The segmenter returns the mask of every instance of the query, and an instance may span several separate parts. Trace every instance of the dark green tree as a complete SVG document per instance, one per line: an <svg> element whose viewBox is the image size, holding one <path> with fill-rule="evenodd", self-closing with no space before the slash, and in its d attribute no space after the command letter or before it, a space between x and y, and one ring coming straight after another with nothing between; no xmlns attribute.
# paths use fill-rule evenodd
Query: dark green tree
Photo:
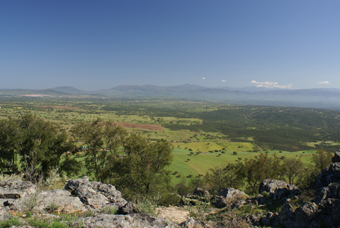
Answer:
<svg viewBox="0 0 340 228"><path fill-rule="evenodd" d="M312 163L316 171L319 173L325 168L329 166L330 166L331 162L332 164L332 160L333 154L332 153L321 150L317 150L317 152L316 153L312 155Z"/></svg>
<svg viewBox="0 0 340 228"><path fill-rule="evenodd" d="M89 176L93 172L96 178L103 182L107 182L108 178L110 178L111 168L114 163L116 158L119 157L119 148L123 146L124 140L127 135L126 130L119 126L115 126L112 122L102 122L99 118L97 120L91 123L81 123L75 126L72 130L76 139L80 140L84 145L87 145L87 148L85 156L85 166L87 167Z"/></svg>
<svg viewBox="0 0 340 228"><path fill-rule="evenodd" d="M153 195L157 193L161 193L168 190L170 186L170 173L167 167L171 164L173 156L172 155L172 145L167 141L163 139L156 142L151 142L149 138L145 138L138 134L131 133L125 140L124 144L125 156L122 158L116 160L116 166L111 171L116 174L115 184L125 193L132 199L136 199L137 195Z"/></svg>
<svg viewBox="0 0 340 228"><path fill-rule="evenodd" d="M304 170L304 165L301 160L301 158L296 158L292 157L294 158L288 158L284 159L283 166L284 172L289 182L289 184L294 184L294 179L300 175Z"/></svg>
<svg viewBox="0 0 340 228"><path fill-rule="evenodd" d="M282 179L285 173L284 172L282 164L280 160L276 155L270 156L266 153L260 153L257 158L253 159L245 159L244 166L245 177L249 188L250 188L250 193L252 194L256 192L261 181L268 178L273 179Z"/></svg>
<svg viewBox="0 0 340 228"><path fill-rule="evenodd" d="M239 188L239 186L243 183L245 175L244 170L244 164L239 162L234 164L230 163L227 166L223 167L216 167L212 169L205 175L205 179L208 186L209 190L212 194L216 194L221 190L225 189L229 187Z"/></svg>
<svg viewBox="0 0 340 228"><path fill-rule="evenodd" d="M56 168L60 169L62 155L70 153L74 150L74 145L72 141L70 141L67 133L57 125L36 116L31 113L26 113L14 118L9 118L0 122L1 129L0 132L1 137L0 138L1 166L6 168L9 171L16 171L18 166L17 157L18 155L20 157L21 169L24 173L26 178L31 181L36 181L39 175L47 174L51 168ZM75 160L73 165L77 165Z"/></svg>
<svg viewBox="0 0 340 228"><path fill-rule="evenodd" d="M20 141L21 133L20 129L18 125L18 121L10 117L6 120L1 120L0 123L0 166L1 172L7 171L10 172L17 172L18 170L17 157L18 154Z"/></svg>

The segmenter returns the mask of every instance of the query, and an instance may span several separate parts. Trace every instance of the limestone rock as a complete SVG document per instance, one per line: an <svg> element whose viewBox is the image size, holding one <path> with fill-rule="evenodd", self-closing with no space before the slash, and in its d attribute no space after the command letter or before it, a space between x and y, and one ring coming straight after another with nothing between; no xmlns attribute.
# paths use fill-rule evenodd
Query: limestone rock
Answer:
<svg viewBox="0 0 340 228"><path fill-rule="evenodd" d="M259 190L259 194L262 194L264 192L273 193L277 190L275 189L289 188L289 185L284 181L272 179L265 179L260 183Z"/></svg>
<svg viewBox="0 0 340 228"><path fill-rule="evenodd" d="M278 180L272 179L264 179L260 184L259 189L259 193L261 194L264 192L270 192L269 197L273 199L274 200L280 200L286 197L295 195L299 193L299 191L297 187L296 186L287 184L285 181Z"/></svg>
<svg viewBox="0 0 340 228"><path fill-rule="evenodd" d="M8 218L10 217L8 216L10 216L8 212L8 208L4 207L1 207L0 210L0 221L2 221Z"/></svg>
<svg viewBox="0 0 340 228"><path fill-rule="evenodd" d="M28 181L15 180L11 180L9 181L0 181L0 198L7 199L15 199L22 198L28 195L33 194L36 192L36 185L35 185Z"/></svg>
<svg viewBox="0 0 340 228"><path fill-rule="evenodd" d="M250 197L245 193L237 189L232 188L229 188L222 190L215 196L215 201L216 199L215 205L217 208L221 208L225 207L229 204L241 199L244 199Z"/></svg>
<svg viewBox="0 0 340 228"><path fill-rule="evenodd" d="M40 212L46 210L48 211L52 209L51 206L54 206L53 210L56 212L74 213L75 212L83 212L88 210L78 197L72 196L70 192L65 190L58 189L51 191L43 191L39 193L35 196L36 198L36 202L32 202L32 212ZM28 202L32 196L27 196L23 198L14 202L13 206L10 207L15 210L22 211L26 210L25 206L25 202Z"/></svg>
<svg viewBox="0 0 340 228"><path fill-rule="evenodd" d="M105 184L98 182L89 182L88 176L83 178L84 179L79 179L69 180L67 186L66 184L65 189L70 189L74 195L78 196L83 203L93 208L99 208L105 206L112 206L117 209L124 206L128 202L121 197L121 192L117 190L113 185L109 184Z"/></svg>
<svg viewBox="0 0 340 228"><path fill-rule="evenodd" d="M138 213L138 211L136 205L132 202L131 201L127 202L124 206L120 207L119 206L118 213L119 214L129 214Z"/></svg>

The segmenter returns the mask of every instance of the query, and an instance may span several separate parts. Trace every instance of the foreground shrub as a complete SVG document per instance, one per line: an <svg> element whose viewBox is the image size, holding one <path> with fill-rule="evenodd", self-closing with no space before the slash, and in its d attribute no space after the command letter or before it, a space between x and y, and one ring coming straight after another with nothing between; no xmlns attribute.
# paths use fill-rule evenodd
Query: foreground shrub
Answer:
<svg viewBox="0 0 340 228"><path fill-rule="evenodd" d="M171 193L165 193L167 194L163 194L161 198L159 200L157 204L160 206L164 206L166 207L171 205L174 206L178 206L181 199L177 194Z"/></svg>
<svg viewBox="0 0 340 228"><path fill-rule="evenodd" d="M149 197L141 196L137 198L137 200L136 204L137 208L140 213L144 213L148 214L152 216L158 216L158 213L156 212L157 204L159 201L159 196Z"/></svg>
<svg viewBox="0 0 340 228"><path fill-rule="evenodd" d="M9 227L22 225L22 223L20 222L18 217L15 217L7 220L3 220L5 221L0 222L0 228L5 228Z"/></svg>
<svg viewBox="0 0 340 228"><path fill-rule="evenodd" d="M33 211L31 210L36 206L39 199L37 191L36 193L29 195L24 198L23 199L21 203L21 204L25 209L25 210L29 211Z"/></svg>

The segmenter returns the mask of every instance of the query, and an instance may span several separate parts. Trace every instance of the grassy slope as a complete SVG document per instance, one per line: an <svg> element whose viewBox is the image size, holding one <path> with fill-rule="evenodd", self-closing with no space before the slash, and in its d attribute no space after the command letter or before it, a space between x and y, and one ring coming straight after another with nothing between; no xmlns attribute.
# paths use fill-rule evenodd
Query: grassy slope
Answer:
<svg viewBox="0 0 340 228"><path fill-rule="evenodd" d="M174 172L176 171L182 175L180 176L189 179L187 176L191 174L191 175L204 174L209 171L209 169L219 166L223 166L229 163L235 163L239 161L239 157L243 162L245 158L250 159L254 158L259 154L254 152L237 152L237 155L233 155L233 151L226 151L223 155L221 152L205 153L190 155L190 151L182 149L175 149L173 152L174 156L174 160L170 168ZM316 150L311 150L307 151L291 152L282 151L281 153L278 151L270 151L267 153L272 154L276 153L278 157L284 156L287 158L293 157L300 156L304 164L308 165L311 161L312 154L314 154ZM172 183L174 184L179 183L181 179L173 175ZM187 161L188 158L191 161Z"/></svg>

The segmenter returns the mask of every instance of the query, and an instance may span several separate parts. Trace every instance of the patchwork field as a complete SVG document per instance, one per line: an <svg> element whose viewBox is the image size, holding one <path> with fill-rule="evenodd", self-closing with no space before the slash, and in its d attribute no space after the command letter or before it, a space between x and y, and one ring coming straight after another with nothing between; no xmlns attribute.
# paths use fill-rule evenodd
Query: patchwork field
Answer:
<svg viewBox="0 0 340 228"><path fill-rule="evenodd" d="M59 124L63 129L69 129L76 124L82 122L90 122L99 118L103 121L111 121L131 131L138 132L154 141L165 139L171 142L174 148L174 159L170 169L172 170L173 184L178 183L184 179L188 181L193 177L199 174L204 174L214 167L242 161L247 158L254 158L260 152L268 151L269 154L277 153L278 157L300 157L305 164L310 164L311 156L318 149L333 151L340 146L338 130L340 126L338 121L339 111L323 110L321 112L317 110L296 108L247 106L222 104L207 102L200 102L144 99L136 100L77 99L27 98L22 98L0 99L0 119L18 115L28 111L40 117Z"/></svg>

